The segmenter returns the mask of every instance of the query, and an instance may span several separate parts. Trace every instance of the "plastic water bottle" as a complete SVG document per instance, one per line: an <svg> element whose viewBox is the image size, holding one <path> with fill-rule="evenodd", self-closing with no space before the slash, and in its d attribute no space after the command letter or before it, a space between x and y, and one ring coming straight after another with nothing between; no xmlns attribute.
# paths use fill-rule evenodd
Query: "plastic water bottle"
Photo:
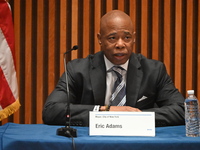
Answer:
<svg viewBox="0 0 200 150"><path fill-rule="evenodd" d="M200 103L199 101L198 106L199 112L198 110L199 114L199 137L200 135Z"/></svg>
<svg viewBox="0 0 200 150"><path fill-rule="evenodd" d="M186 132L186 136L191 137L198 137L199 135L199 116L198 101L195 95L194 94L194 90L188 90L187 93L188 93L188 97L185 100L185 116Z"/></svg>

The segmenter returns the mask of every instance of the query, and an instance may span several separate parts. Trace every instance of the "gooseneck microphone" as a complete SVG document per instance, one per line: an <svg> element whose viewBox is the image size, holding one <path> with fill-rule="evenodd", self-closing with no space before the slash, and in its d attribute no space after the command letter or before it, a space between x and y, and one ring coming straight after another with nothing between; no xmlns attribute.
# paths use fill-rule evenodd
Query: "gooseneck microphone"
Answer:
<svg viewBox="0 0 200 150"><path fill-rule="evenodd" d="M64 53L64 55L74 50L77 50L78 49L78 45L74 45L73 48L72 48Z"/></svg>
<svg viewBox="0 0 200 150"><path fill-rule="evenodd" d="M78 48L78 46L76 45L74 46L72 46L74 47L64 53L64 64L65 74L66 84L67 96L67 100L66 115L66 122L65 127L58 128L57 131L57 135L59 135L69 137L77 137L77 130L73 128L70 127L71 117L70 106L69 87L67 70L66 63L66 54L72 51L73 50L77 50Z"/></svg>

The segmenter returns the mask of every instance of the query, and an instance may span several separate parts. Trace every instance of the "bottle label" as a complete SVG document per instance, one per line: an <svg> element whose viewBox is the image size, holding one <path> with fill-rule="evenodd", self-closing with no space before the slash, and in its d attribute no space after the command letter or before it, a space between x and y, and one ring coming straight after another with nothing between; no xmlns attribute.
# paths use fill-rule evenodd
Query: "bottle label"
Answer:
<svg viewBox="0 0 200 150"><path fill-rule="evenodd" d="M185 106L186 110L185 111L189 113L198 113L198 102L196 101L189 101L185 103Z"/></svg>

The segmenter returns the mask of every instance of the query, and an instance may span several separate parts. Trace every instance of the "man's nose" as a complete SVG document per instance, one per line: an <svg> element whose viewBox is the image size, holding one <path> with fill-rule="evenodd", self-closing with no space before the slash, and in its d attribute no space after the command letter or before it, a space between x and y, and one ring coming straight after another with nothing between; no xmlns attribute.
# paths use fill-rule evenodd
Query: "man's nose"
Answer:
<svg viewBox="0 0 200 150"><path fill-rule="evenodd" d="M116 48L120 49L125 47L125 45L123 39L121 39L121 38L117 40L116 44Z"/></svg>

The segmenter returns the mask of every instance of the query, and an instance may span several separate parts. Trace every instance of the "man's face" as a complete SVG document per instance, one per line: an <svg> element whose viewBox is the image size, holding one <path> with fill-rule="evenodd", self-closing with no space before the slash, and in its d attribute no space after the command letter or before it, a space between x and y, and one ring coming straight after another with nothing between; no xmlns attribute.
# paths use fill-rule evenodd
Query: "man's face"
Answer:
<svg viewBox="0 0 200 150"><path fill-rule="evenodd" d="M113 64L118 65L124 64L129 58L132 52L134 40L134 36L132 24L128 21L124 19L119 18L115 18L106 22L101 29L101 33L99 34L98 35L99 42L102 47L102 51L103 51L108 60L110 60Z"/></svg>

